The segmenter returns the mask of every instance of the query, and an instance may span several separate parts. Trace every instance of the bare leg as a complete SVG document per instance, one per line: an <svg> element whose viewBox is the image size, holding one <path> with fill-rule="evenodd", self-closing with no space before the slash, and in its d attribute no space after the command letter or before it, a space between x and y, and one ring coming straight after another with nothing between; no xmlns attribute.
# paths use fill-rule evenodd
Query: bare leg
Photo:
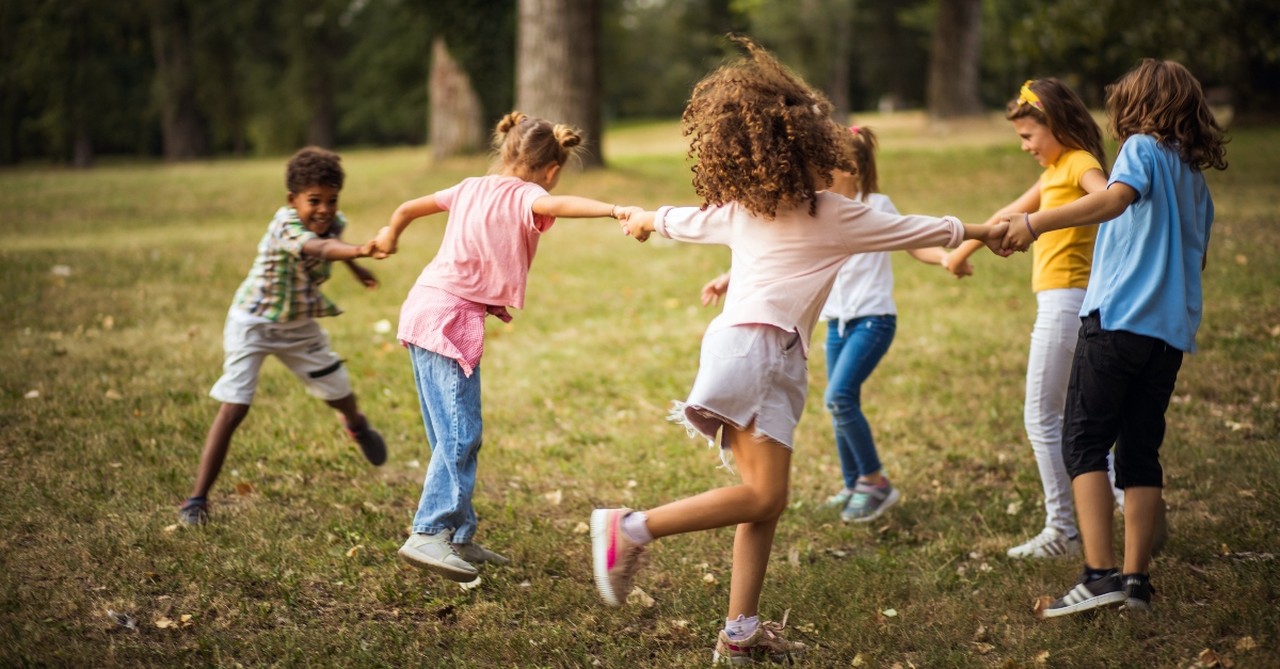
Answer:
<svg viewBox="0 0 1280 669"><path fill-rule="evenodd" d="M1084 546L1085 560L1087 566L1094 569L1109 569L1115 566L1112 538L1112 522L1114 499L1110 482L1106 471L1094 471L1079 475L1073 480L1072 485L1078 517L1078 523Z"/></svg>
<svg viewBox="0 0 1280 669"><path fill-rule="evenodd" d="M1124 510L1125 524L1125 534L1124 573L1147 573L1151 557L1152 543L1156 521L1163 504L1162 487L1130 487L1125 490L1126 505Z"/></svg>
<svg viewBox="0 0 1280 669"><path fill-rule="evenodd" d="M345 397L337 400L327 400L326 404L340 412L345 420L345 424L350 427L360 429L361 422L356 397L353 393Z"/></svg>
<svg viewBox="0 0 1280 669"><path fill-rule="evenodd" d="M680 533L737 525L734 544L730 597L729 617L757 615L759 598L778 520L785 509L788 495L791 451L774 441L755 437L752 428L741 430L727 428L728 437L743 484L713 490L646 511L648 529L655 538Z"/></svg>
<svg viewBox="0 0 1280 669"><path fill-rule="evenodd" d="M233 434L250 411L250 405L223 403L208 432L191 497L206 497L217 478L227 455Z"/></svg>

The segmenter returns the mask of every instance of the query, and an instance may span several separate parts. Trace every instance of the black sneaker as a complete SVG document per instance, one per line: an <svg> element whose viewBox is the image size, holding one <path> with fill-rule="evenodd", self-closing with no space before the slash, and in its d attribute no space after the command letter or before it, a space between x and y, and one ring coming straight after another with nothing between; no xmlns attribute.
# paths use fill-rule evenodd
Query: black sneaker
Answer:
<svg viewBox="0 0 1280 669"><path fill-rule="evenodd" d="M363 424L358 428L354 428L346 421L345 417L340 416L340 421L350 438L357 443L362 453L370 463L377 467L385 463L387 456L387 451L384 439L378 432L371 427L368 420L363 414L358 414L358 420Z"/></svg>
<svg viewBox="0 0 1280 669"><path fill-rule="evenodd" d="M208 522L208 504L205 498L189 498L180 506L178 517L179 523L188 526L196 527L204 525Z"/></svg>
<svg viewBox="0 0 1280 669"><path fill-rule="evenodd" d="M1156 590L1151 584L1147 574L1123 574L1122 580L1126 598L1122 607L1123 609L1148 613L1151 609L1151 599Z"/></svg>
<svg viewBox="0 0 1280 669"><path fill-rule="evenodd" d="M1041 619L1068 615L1103 607L1123 605L1127 598L1125 587L1117 570L1113 569L1104 575L1090 580L1087 569L1079 578L1075 586L1040 612Z"/></svg>

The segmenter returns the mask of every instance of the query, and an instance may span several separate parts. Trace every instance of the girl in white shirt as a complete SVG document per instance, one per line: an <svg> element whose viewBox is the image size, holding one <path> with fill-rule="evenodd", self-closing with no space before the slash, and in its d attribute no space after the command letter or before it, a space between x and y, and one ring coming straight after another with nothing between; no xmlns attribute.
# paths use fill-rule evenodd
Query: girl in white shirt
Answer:
<svg viewBox="0 0 1280 669"><path fill-rule="evenodd" d="M783 639L780 624L759 621L759 598L778 520L787 504L793 431L805 404L809 338L839 268L852 253L958 244L965 239L984 239L998 247L1007 226L966 226L953 217L897 216L876 211L865 204L821 189L829 186L833 170L853 171L849 133L830 119L832 108L826 98L746 38L737 38L748 54L708 75L695 87L683 115L684 133L691 136L695 192L705 201L702 207L662 208L629 216L623 224L627 233L643 242L652 231L687 242L727 245L731 251L730 280L723 311L707 328L695 384L685 402L677 402L671 417L732 455L743 481L641 512L622 508L594 510L591 520L594 576L597 590L608 605L622 605L628 596L646 544L656 537L736 525L729 607L725 628L718 634L713 659L735 663L789 659L804 651L804 644Z"/></svg>

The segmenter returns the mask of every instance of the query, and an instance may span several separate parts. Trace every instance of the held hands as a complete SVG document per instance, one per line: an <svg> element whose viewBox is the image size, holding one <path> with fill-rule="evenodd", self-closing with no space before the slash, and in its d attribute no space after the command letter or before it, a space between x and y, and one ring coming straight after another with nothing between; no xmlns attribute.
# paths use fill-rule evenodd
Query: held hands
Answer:
<svg viewBox="0 0 1280 669"><path fill-rule="evenodd" d="M371 250L368 256L378 260L385 259L397 252L397 238L394 232L390 226L384 226L370 243Z"/></svg>
<svg viewBox="0 0 1280 669"><path fill-rule="evenodd" d="M727 292L729 281L729 275L727 272L712 280L703 286L701 290L701 302L703 306L709 306L718 305L721 297Z"/></svg>
<svg viewBox="0 0 1280 669"><path fill-rule="evenodd" d="M943 268L958 279L973 275L974 271L967 258L959 258L957 254L953 253L948 253L943 256L940 264Z"/></svg>
<svg viewBox="0 0 1280 669"><path fill-rule="evenodd" d="M1006 219L1002 219L1001 221L992 225L988 225L988 233L984 241L988 248L995 254L1001 257L1008 257L1015 249L1006 247L1007 236L1012 228Z"/></svg>
<svg viewBox="0 0 1280 669"><path fill-rule="evenodd" d="M1025 213L1014 213L1003 216L1000 221L1007 226L1007 232L1003 241L1003 248L1009 253L1016 251L1025 252L1036 239L1029 224L1029 215Z"/></svg>
<svg viewBox="0 0 1280 669"><path fill-rule="evenodd" d="M653 230L653 220L656 212L646 211L639 207L619 208L617 217L621 226L622 232L642 243L648 239Z"/></svg>

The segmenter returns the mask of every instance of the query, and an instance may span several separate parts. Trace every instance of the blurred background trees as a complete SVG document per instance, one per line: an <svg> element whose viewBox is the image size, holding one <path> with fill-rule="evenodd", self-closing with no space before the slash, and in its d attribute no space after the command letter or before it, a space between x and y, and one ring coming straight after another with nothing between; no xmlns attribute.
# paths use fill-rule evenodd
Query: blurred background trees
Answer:
<svg viewBox="0 0 1280 669"><path fill-rule="evenodd" d="M749 33L827 94L841 111L926 108L934 118L951 118L998 108L1027 77L1064 77L1092 104L1101 105L1105 86L1143 57L1172 58L1186 64L1203 82L1215 102L1233 104L1236 120L1276 115L1280 87L1280 4L1272 0L570 0L141 0L0 0L0 163L43 160L89 167L98 156L116 155L185 160L217 155L286 153L308 143L339 147L432 143L435 156L482 149L493 122L512 107L580 125L594 144L589 164L604 162L597 143L605 122L679 116L692 84L725 57L727 32Z"/></svg>

